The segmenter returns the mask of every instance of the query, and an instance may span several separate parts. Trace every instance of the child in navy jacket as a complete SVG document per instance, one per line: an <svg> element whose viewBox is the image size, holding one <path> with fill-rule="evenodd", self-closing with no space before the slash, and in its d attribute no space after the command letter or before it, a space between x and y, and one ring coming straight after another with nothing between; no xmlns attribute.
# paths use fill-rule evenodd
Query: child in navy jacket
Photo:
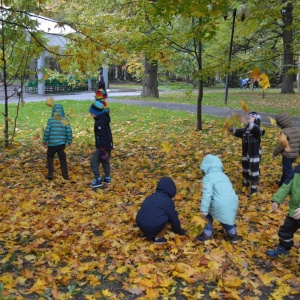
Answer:
<svg viewBox="0 0 300 300"><path fill-rule="evenodd" d="M95 101L90 107L90 111L91 115L94 119L94 125L95 143L96 149L92 156L90 164L92 171L94 175L94 179L92 183L92 187L95 188L102 186L103 181L108 184L112 183L111 182L110 173L110 163L111 151L113 148L113 139L110 124L111 118L110 120L109 110L106 110L101 102ZM100 164L102 165L105 177L101 178L100 173Z"/></svg>
<svg viewBox="0 0 300 300"><path fill-rule="evenodd" d="M172 229L176 234L183 235L186 233L182 228L179 220L177 211L176 211L174 202L172 199L176 193L176 187L174 182L171 178L167 177L162 177L159 181L156 188L156 192L147 197L144 201L136 216L136 222L139 228L143 231L144 235L147 239L154 239L154 243L158 244L162 244L168 241L163 237L167 229L167 225L170 223Z"/></svg>

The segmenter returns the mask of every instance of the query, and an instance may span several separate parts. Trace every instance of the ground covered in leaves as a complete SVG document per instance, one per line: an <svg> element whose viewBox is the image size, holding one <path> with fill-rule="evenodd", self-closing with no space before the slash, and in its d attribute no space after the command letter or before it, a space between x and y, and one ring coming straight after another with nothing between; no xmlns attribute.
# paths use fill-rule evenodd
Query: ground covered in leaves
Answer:
<svg viewBox="0 0 300 300"><path fill-rule="evenodd" d="M112 126L116 146L111 159L112 184L96 191L90 188L92 175L88 165L94 146L78 142L83 132L75 132L74 146L67 151L71 182L63 182L57 160L54 181L46 181L46 155L39 139L33 137L30 146L23 144L1 152L0 174L1 178L0 281L0 299L207 299L300 299L300 233L295 234L295 246L288 257L272 260L265 255L266 249L275 247L277 240L277 232L288 210L288 202L283 203L277 213L272 213L270 200L277 188L275 184L281 173L281 158L272 159L272 150L276 144L276 128L268 128L262 143L263 153L259 193L251 198L241 184L241 141L223 131L223 119L204 120L204 131L195 131L195 115L179 119L174 118L164 124L154 122L147 128L133 130L131 121L120 123L116 118ZM195 241L195 236L202 231L205 221L200 217L199 208L201 196L202 176L198 166L207 153L219 155L239 197L239 206L236 224L238 232L242 239L236 246L225 240L221 226L216 221L213 240L200 244ZM187 236L178 236L168 231L167 244L157 245L143 239L139 230L135 225L135 216L144 198L154 191L157 182L161 176L170 176L176 183L178 190L175 200L183 228L187 230ZM134 122L142 122L137 115ZM149 109L149 117L155 109ZM87 131L92 141L92 133Z"/></svg>

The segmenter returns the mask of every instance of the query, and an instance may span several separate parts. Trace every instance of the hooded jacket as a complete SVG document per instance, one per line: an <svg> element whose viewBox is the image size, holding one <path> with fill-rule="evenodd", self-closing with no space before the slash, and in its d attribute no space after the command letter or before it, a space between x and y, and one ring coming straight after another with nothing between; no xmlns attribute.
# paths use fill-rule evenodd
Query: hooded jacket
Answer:
<svg viewBox="0 0 300 300"><path fill-rule="evenodd" d="M273 152L273 156L277 156L278 154L282 154L283 157L290 158L295 158L299 155L300 141L300 127L295 127L293 123L292 118L286 113L281 113L277 115L276 119L277 125L281 128L283 133L286 135L290 145L291 149L289 152L285 151L285 147L281 145L275 148Z"/></svg>
<svg viewBox="0 0 300 300"><path fill-rule="evenodd" d="M50 117L48 120L47 125L44 132L43 139L43 143L48 143L48 146L55 146L67 144L71 144L72 142L72 130L70 126L69 121L65 116L64 110L62 105L60 104L55 104L52 109L51 119Z"/></svg>
<svg viewBox="0 0 300 300"><path fill-rule="evenodd" d="M222 163L218 157L214 155L208 154L204 158L199 168L206 174L203 178L202 197L200 209L201 212L206 212L210 213L213 218L219 221L224 224L230 225L234 225L235 221L236 214L238 206L238 198L227 175L223 171L223 167Z"/></svg>
<svg viewBox="0 0 300 300"><path fill-rule="evenodd" d="M288 195L290 195L289 207L289 211L288 213L290 217L294 217L295 213L295 210L300 207L300 188L299 190L300 182L300 165L299 165L294 169L293 173L293 177L291 178L287 181L285 181L272 198L271 202L275 202L279 204L282 204Z"/></svg>
<svg viewBox="0 0 300 300"><path fill-rule="evenodd" d="M145 235L149 239L153 238L165 227L167 223L170 223L174 232L178 234L182 234L182 231L177 211L175 209L175 205L172 199L176 194L176 188L175 184L171 178L167 177L163 177L158 183L156 188L156 192L147 197L144 201L136 216L136 221L138 225Z"/></svg>
<svg viewBox="0 0 300 300"><path fill-rule="evenodd" d="M93 119L95 120L94 124L95 144L96 148L99 149L112 150L113 148L113 139L111 130L110 125L110 120L111 122L110 116L108 112L103 110L103 112Z"/></svg>

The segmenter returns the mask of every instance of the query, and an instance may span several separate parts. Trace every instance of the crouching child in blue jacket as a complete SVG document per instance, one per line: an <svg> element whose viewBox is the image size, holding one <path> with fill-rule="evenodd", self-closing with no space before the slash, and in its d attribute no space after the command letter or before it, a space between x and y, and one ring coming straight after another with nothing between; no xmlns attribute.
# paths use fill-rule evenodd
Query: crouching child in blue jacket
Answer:
<svg viewBox="0 0 300 300"><path fill-rule="evenodd" d="M156 188L156 192L147 197L143 202L141 207L138 212L136 218L136 222L138 226L142 231L145 237L150 240L153 239L155 244L162 244L167 242L167 239L163 237L166 232L169 223L176 234L185 235L185 231L181 227L181 226L175 206L174 202L172 199L176 194L176 187L174 182L171 178L167 177L162 177L159 181Z"/></svg>
<svg viewBox="0 0 300 300"><path fill-rule="evenodd" d="M203 178L203 188L200 210L201 214L206 218L208 222L204 229L203 233L197 236L196 241L203 242L212 238L213 232L213 221L214 219L218 220L226 231L228 239L233 243L237 243L239 239L235 226L235 221L238 204L238 198L227 175L223 171L223 166L221 160L215 155L208 154L204 158L200 166L201 171L205 174Z"/></svg>

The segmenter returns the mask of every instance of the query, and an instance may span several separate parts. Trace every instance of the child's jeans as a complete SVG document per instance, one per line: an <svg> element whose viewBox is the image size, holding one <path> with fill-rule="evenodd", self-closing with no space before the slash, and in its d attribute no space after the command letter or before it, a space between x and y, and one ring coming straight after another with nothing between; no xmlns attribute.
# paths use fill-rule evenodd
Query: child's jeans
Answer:
<svg viewBox="0 0 300 300"><path fill-rule="evenodd" d="M209 214L207 214L206 217L207 221L208 219L208 224L206 225L204 229L204 233L208 236L210 236L212 235L213 227L213 217ZM228 234L236 234L236 230L234 225L230 225L222 223L221 224L227 233Z"/></svg>
<svg viewBox="0 0 300 300"><path fill-rule="evenodd" d="M293 174L293 164L295 160L295 158L290 158L282 157L282 175L280 180L279 185L280 186L287 180L291 178L292 178Z"/></svg>
<svg viewBox="0 0 300 300"><path fill-rule="evenodd" d="M100 151L97 149L96 149L92 156L90 163L91 168L94 175L94 178L99 178L100 176L100 164L102 165L105 177L110 177L110 161L111 151L105 151L108 156L109 157L105 160L102 159L100 155Z"/></svg>

